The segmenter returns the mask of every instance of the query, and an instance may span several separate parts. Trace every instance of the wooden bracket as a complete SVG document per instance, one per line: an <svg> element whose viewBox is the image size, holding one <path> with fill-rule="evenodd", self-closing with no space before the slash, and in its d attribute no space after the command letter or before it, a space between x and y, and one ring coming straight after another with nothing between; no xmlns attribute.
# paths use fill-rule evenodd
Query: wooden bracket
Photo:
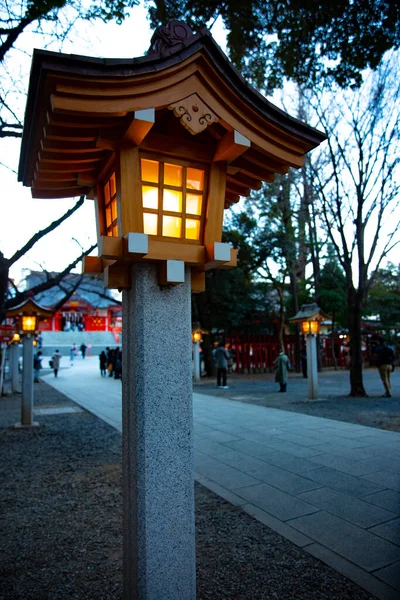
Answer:
<svg viewBox="0 0 400 600"><path fill-rule="evenodd" d="M231 249L229 244L220 242L214 242L206 245L206 262L204 266L204 270L209 270L215 268L219 268L231 260Z"/></svg>
<svg viewBox="0 0 400 600"><path fill-rule="evenodd" d="M237 266L237 258L239 250L231 248L230 251L230 258L229 262L224 263L219 266L218 268L225 269L233 268Z"/></svg>
<svg viewBox="0 0 400 600"><path fill-rule="evenodd" d="M98 254L99 258L103 258L108 259L115 260L122 257L123 253L123 237L101 236L98 242Z"/></svg>
<svg viewBox="0 0 400 600"><path fill-rule="evenodd" d="M148 254L149 250L149 240L147 234L134 232L129 232L124 238L125 242L124 245L124 254L126 253L135 258L140 258Z"/></svg>
<svg viewBox="0 0 400 600"><path fill-rule="evenodd" d="M110 289L129 289L131 285L130 284L130 266L125 263L116 263L108 265L104 270L104 287Z"/></svg>
<svg viewBox="0 0 400 600"><path fill-rule="evenodd" d="M193 268L191 271L191 287L192 293L200 293L204 292L206 288L205 281L205 272Z"/></svg>
<svg viewBox="0 0 400 600"><path fill-rule="evenodd" d="M160 286L164 286L177 285L185 282L185 265L184 261L174 260L167 260L162 262L159 268L159 275L158 280Z"/></svg>
<svg viewBox="0 0 400 600"><path fill-rule="evenodd" d="M123 139L125 141L129 141L139 146L155 123L155 108L150 109L140 110L134 112L134 118L125 133Z"/></svg>
<svg viewBox="0 0 400 600"><path fill-rule="evenodd" d="M213 161L223 161L230 162L234 160L248 149L250 148L251 144L250 140L235 130L233 130L226 133L219 141L214 157Z"/></svg>

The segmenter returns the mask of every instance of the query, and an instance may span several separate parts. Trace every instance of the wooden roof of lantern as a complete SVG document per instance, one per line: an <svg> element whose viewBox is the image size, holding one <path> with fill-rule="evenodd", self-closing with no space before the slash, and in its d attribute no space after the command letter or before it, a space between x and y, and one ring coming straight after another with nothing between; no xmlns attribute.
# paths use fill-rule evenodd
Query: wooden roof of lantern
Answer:
<svg viewBox="0 0 400 600"><path fill-rule="evenodd" d="M145 150L154 150L172 156L176 153L210 163L221 160L229 162L225 204L226 208L273 178L275 173L286 173L290 167L302 167L304 155L323 141L327 136L285 113L267 100L245 81L229 61L206 28L195 35L185 24L173 21L153 34L151 46L146 56L130 59L102 59L34 50L19 168L19 180L32 189L32 196L38 198L61 198L92 194L92 189L108 168L119 145L125 142L139 144ZM155 108L155 122L150 131L143 131L143 122L137 120L137 112ZM169 143L173 135L174 144Z"/></svg>

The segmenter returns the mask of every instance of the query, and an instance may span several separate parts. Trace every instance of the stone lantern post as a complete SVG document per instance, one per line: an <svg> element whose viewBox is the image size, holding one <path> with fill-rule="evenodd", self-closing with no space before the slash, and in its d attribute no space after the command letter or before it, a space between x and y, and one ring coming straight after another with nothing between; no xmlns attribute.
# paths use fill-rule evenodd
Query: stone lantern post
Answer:
<svg viewBox="0 0 400 600"><path fill-rule="evenodd" d="M19 173L20 180L32 189L32 196L53 199L84 194L94 200L98 238L98 257L86 257L84 271L103 278L105 287L123 289L123 480L124 512L124 599L195 600L195 548L194 525L191 332L191 295L205 290L205 272L210 269L235 267L238 253L221 240L224 210L291 167L302 167L304 155L323 141L325 136L276 108L244 81L205 29L194 35L185 24L174 21L155 32L147 56L121 60L97 59L38 51L34 53Z"/></svg>
<svg viewBox="0 0 400 600"><path fill-rule="evenodd" d="M38 332L38 324L41 317L50 317L53 312L35 302L33 299L29 299L12 309L8 310L6 314L7 318L15 318L17 321L17 327L19 331L19 335L23 335L23 360L22 383L21 422L16 424L17 428L37 427L38 423L33 421L34 394L33 375L33 361L34 337ZM17 351L14 355L14 361L18 356Z"/></svg>

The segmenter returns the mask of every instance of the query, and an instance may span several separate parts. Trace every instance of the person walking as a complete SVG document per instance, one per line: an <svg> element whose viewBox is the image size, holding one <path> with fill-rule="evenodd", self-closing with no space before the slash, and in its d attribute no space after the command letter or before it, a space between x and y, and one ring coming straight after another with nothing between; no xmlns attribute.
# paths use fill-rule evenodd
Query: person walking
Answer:
<svg viewBox="0 0 400 600"><path fill-rule="evenodd" d="M42 367L41 361L42 359L42 351L41 353L40 349L34 357L34 382L38 383L39 381L40 371Z"/></svg>
<svg viewBox="0 0 400 600"><path fill-rule="evenodd" d="M57 348L55 352L52 356L52 361L53 365L52 367L54 372L54 376L57 377L59 368L60 366L61 357L62 357L58 349Z"/></svg>
<svg viewBox="0 0 400 600"><path fill-rule="evenodd" d="M386 344L383 337L378 337L377 341L377 345L375 351L376 358L375 363L377 367L382 381L384 386L385 392L384 397L390 398L392 394L391 393L391 374L395 357L393 350Z"/></svg>
<svg viewBox="0 0 400 600"><path fill-rule="evenodd" d="M74 359L76 354L76 346L74 343L70 349L70 363L72 367L74 363Z"/></svg>
<svg viewBox="0 0 400 600"><path fill-rule="evenodd" d="M86 351L87 347L84 342L83 342L80 347L81 355L82 355L82 359L85 359Z"/></svg>
<svg viewBox="0 0 400 600"><path fill-rule="evenodd" d="M217 366L217 387L221 389L228 389L227 382L227 374L228 362L230 355L228 351L226 350L223 342L220 342L218 347L213 351L214 358Z"/></svg>
<svg viewBox="0 0 400 600"><path fill-rule="evenodd" d="M104 350L100 353L99 357L100 367L101 376L106 377L107 367L107 356Z"/></svg>
<svg viewBox="0 0 400 600"><path fill-rule="evenodd" d="M275 373L275 380L280 386L279 392L287 392L287 382L288 376L289 360L283 349L282 349L274 363Z"/></svg>
<svg viewBox="0 0 400 600"><path fill-rule="evenodd" d="M113 350L108 347L106 348L107 362L107 368L109 375L107 376L112 377L113 377L113 372L114 354L114 350Z"/></svg>

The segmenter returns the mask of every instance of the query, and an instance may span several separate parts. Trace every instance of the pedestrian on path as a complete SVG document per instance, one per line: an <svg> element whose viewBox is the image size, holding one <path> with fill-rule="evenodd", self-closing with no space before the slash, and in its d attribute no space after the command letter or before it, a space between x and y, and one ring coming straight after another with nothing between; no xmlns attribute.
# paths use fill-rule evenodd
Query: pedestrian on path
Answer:
<svg viewBox="0 0 400 600"><path fill-rule="evenodd" d="M217 368L217 387L221 389L228 389L227 382L227 375L228 361L230 357L230 353L226 350L223 342L220 342L219 346L213 351L214 360L215 360Z"/></svg>
<svg viewBox="0 0 400 600"><path fill-rule="evenodd" d="M41 353L40 349L34 357L34 382L38 383L39 381L40 371L42 367L41 361L42 359L42 351Z"/></svg>
<svg viewBox="0 0 400 600"><path fill-rule="evenodd" d="M77 348L75 342L70 349L70 363L72 367L74 363L74 359L75 357L77 352Z"/></svg>
<svg viewBox="0 0 400 600"><path fill-rule="evenodd" d="M387 398L391 397L391 374L395 357L393 350L386 344L383 337L378 337L377 341L377 345L375 351L376 359L375 363L378 368L379 373L384 386L385 392L386 393L382 396Z"/></svg>
<svg viewBox="0 0 400 600"><path fill-rule="evenodd" d="M287 355L285 354L284 349L282 349L274 363L275 373L275 380L280 386L279 392L287 392L287 380L288 376L289 360Z"/></svg>
<svg viewBox="0 0 400 600"><path fill-rule="evenodd" d="M104 350L100 353L99 357L100 367L101 376L106 377L107 371L107 356Z"/></svg>
<svg viewBox="0 0 400 600"><path fill-rule="evenodd" d="M60 366L61 357L62 357L58 349L57 348L55 352L52 356L52 367L54 372L54 376L57 377L59 368Z"/></svg>

